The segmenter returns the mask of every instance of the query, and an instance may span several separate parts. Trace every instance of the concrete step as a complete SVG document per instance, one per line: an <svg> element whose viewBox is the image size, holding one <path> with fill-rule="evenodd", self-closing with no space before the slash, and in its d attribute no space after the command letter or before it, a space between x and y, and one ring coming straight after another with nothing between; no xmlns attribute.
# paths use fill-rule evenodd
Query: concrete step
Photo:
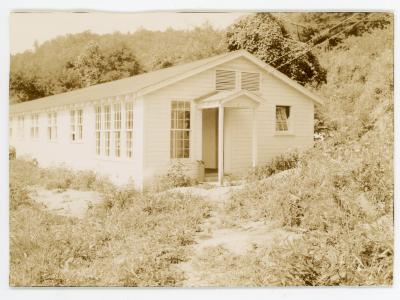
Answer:
<svg viewBox="0 0 400 300"><path fill-rule="evenodd" d="M205 177L205 182L214 182L218 181L218 174L206 174Z"/></svg>

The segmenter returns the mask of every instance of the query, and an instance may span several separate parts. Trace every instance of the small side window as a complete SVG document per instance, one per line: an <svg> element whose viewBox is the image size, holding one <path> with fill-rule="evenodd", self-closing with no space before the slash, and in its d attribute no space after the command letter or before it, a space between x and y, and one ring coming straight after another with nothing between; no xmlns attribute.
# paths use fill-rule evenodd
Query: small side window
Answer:
<svg viewBox="0 0 400 300"><path fill-rule="evenodd" d="M290 110L290 106L276 106L276 131L279 132L285 132L289 131Z"/></svg>

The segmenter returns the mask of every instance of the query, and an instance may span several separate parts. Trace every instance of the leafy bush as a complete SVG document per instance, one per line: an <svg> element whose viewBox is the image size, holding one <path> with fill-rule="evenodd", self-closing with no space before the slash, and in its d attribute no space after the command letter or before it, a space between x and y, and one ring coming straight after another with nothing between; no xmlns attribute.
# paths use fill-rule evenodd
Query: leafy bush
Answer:
<svg viewBox="0 0 400 300"><path fill-rule="evenodd" d="M320 112L329 130L325 141L317 144L297 162L299 167L282 180L272 177L254 182L235 194L224 209L232 220L242 219L267 220L274 221L290 230L301 233L301 238L291 243L238 258L232 273L241 268L247 270L243 276L248 276L250 282L257 285L390 285L393 279L393 131L393 49L391 28L368 33L360 37L352 37L345 41L337 49L322 55L322 62L329 62L328 84L321 88L330 98ZM274 168L267 167L265 173L270 174Z"/></svg>
<svg viewBox="0 0 400 300"><path fill-rule="evenodd" d="M257 167L252 170L248 176L248 179L251 181L257 179L262 179L283 171L291 169L296 168L300 159L300 153L296 150L290 152L284 153L275 157L268 163L262 166Z"/></svg>
<svg viewBox="0 0 400 300"><path fill-rule="evenodd" d="M177 162L172 164L165 175L159 176L155 179L152 188L158 191L163 191L177 187L184 187L194 185L196 181L187 175L187 166L181 162Z"/></svg>

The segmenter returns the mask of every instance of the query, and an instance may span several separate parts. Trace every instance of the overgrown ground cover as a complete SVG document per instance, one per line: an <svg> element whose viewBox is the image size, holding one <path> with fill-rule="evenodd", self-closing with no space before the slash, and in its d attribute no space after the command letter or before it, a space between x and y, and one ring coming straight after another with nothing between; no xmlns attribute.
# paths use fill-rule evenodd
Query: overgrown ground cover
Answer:
<svg viewBox="0 0 400 300"><path fill-rule="evenodd" d="M103 189L103 180L84 175L79 178L75 173L79 186L69 182L69 176L65 176L68 180L60 180L54 187L73 187L86 189L89 181L94 187L100 186L104 199L102 203L89 210L87 217L82 220L51 214L30 199L27 187L42 181L45 186L54 180L52 175L73 174L70 170L60 169L41 170L31 162L12 160L10 164L10 285L16 286L179 286L184 278L183 272L176 268L176 264L187 259L190 252L189 245L193 242L192 237L202 221L209 216L210 207L200 199L187 195L176 193L150 194L141 194L128 187ZM92 179L85 181L86 176Z"/></svg>
<svg viewBox="0 0 400 300"><path fill-rule="evenodd" d="M321 90L329 99L328 103L319 110L318 121L327 136L326 140L317 144L315 148L304 154L293 164L293 155L287 160L287 168L297 168L283 180L266 180L262 178L286 166L284 158L257 171L258 181L248 184L245 189L237 193L225 207L226 215L232 220L278 220L281 226L302 233L302 237L290 243L270 248L262 248L250 251L242 257L222 250L220 260L229 265L226 269L226 275L213 284L220 285L244 284L253 286L272 285L388 285L392 283L393 273L393 83L393 44L392 27L381 30L376 30L359 37L351 37L331 52L321 52L321 61L329 67L328 82ZM204 257L203 266L208 268L214 262Z"/></svg>

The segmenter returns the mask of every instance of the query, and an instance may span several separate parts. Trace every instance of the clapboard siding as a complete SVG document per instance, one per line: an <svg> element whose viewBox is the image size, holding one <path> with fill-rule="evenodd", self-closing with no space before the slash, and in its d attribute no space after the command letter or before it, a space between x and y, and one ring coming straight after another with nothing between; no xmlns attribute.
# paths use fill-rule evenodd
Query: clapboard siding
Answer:
<svg viewBox="0 0 400 300"><path fill-rule="evenodd" d="M264 163L281 153L296 148L310 147L313 143L313 125L314 103L296 90L272 76L256 65L244 58L238 58L154 92L144 96L144 160L143 165L145 178L150 178L157 174L163 174L170 165L170 104L172 100L179 100L192 101L191 134L191 148L190 159L183 159L193 168L196 160L202 160L202 116L201 111L196 109L192 100L215 90L215 70L224 69L253 72L259 72L261 76L261 85L260 96L266 101L259 106L257 113L258 157L258 164ZM252 110L225 108L225 173L242 174L251 167L252 157ZM275 105L291 105L291 125L293 136L275 136L275 109Z"/></svg>
<svg viewBox="0 0 400 300"><path fill-rule="evenodd" d="M132 159L116 159L112 157L104 158L97 157L95 153L95 113L94 104L86 104L78 108L83 110L83 137L82 141L72 142L70 139L70 108L65 107L48 110L57 112L57 140L49 140L47 134L47 111L38 112L39 116L39 135L38 139L31 139L30 134L30 121L31 113L25 113L24 132L24 139L18 137L17 122L13 122L14 133L9 143L16 148L18 157L28 156L37 160L40 165L44 167L53 166L62 166L78 170L93 170L101 174L108 176L117 183L123 184L133 181L139 186L141 174L141 169L137 164L136 156Z"/></svg>

